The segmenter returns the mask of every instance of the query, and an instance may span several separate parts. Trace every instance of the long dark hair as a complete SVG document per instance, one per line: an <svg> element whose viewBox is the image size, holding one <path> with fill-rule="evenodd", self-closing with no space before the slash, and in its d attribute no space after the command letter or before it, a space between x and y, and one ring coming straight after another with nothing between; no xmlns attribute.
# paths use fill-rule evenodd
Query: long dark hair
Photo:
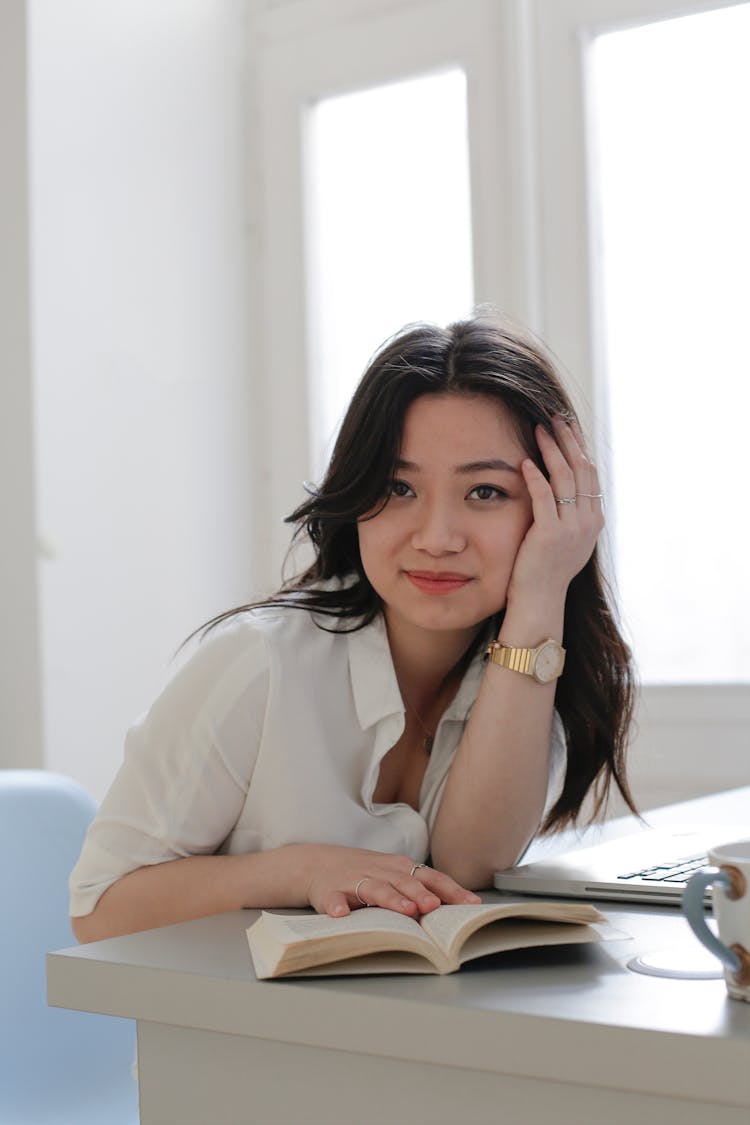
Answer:
<svg viewBox="0 0 750 1125"><path fill-rule="evenodd" d="M469 394L498 398L512 415L523 448L547 476L534 431L538 423L551 432L553 415L576 416L551 354L531 334L492 318L478 316L443 328L427 324L409 326L384 344L372 359L355 392L341 426L324 480L286 519L296 527L295 538L307 536L316 552L313 563L269 598L219 615L207 624L206 630L233 615L261 605L281 604L303 608L331 620L336 631L354 631L370 623L382 610L382 602L366 577L359 552L357 519L382 507L396 469L405 413L412 402L426 394ZM568 588L563 642L567 651L565 669L557 684L556 705L567 737L568 763L563 791L544 822L543 831L558 830L577 820L586 795L592 790L592 821L604 811L613 780L631 811L637 812L627 780L625 760L633 709L634 682L630 652L619 632L596 551ZM480 632L478 643L489 637L502 618L498 614Z"/></svg>

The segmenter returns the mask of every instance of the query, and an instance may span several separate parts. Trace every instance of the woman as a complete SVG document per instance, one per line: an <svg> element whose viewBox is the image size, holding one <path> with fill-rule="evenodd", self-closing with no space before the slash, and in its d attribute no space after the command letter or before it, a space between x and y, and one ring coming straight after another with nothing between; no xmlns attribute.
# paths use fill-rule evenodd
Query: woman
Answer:
<svg viewBox="0 0 750 1125"><path fill-rule="evenodd" d="M602 810L612 780L633 809L625 774L625 750L632 705L631 661L608 606L594 546L604 523L598 478L552 361L537 341L492 320L476 318L444 328L412 326L385 344L365 373L345 417L324 482L290 517L315 548L315 562L265 602L231 611L208 624L204 641L127 739L124 764L98 814L71 879L73 931L86 941L243 907L311 907L337 917L369 904L415 916L445 903L478 902L473 890L491 884L493 872L514 864L535 834L575 822L591 789L594 815Z"/></svg>

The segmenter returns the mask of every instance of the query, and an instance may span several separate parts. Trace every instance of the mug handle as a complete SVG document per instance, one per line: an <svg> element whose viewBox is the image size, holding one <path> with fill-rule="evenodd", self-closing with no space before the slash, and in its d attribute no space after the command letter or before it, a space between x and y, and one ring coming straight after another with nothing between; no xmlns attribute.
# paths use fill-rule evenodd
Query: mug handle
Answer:
<svg viewBox="0 0 750 1125"><path fill-rule="evenodd" d="M682 910L696 938L731 971L736 974L741 970L742 963L738 955L713 934L706 922L703 902L705 891L709 886L722 886L733 898L735 885L729 874L720 868L710 867L690 877L686 885L682 901Z"/></svg>

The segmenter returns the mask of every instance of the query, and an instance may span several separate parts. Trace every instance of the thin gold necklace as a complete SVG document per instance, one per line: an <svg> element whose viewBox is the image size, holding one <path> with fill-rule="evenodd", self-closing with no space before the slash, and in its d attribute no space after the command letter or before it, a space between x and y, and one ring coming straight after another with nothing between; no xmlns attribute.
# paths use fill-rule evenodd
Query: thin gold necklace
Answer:
<svg viewBox="0 0 750 1125"><path fill-rule="evenodd" d="M399 688L405 704L416 720L423 733L423 746L425 753L429 756L432 750L437 730L431 732L407 696L399 682ZM462 677L466 667L465 661L466 653L460 661L445 677L440 685L436 698L436 702L440 699L443 692L458 678Z"/></svg>
<svg viewBox="0 0 750 1125"><path fill-rule="evenodd" d="M423 733L423 749L428 756L430 755L434 744L435 732L431 732L423 721L419 714L409 700L401 687L401 693L407 707L417 721Z"/></svg>

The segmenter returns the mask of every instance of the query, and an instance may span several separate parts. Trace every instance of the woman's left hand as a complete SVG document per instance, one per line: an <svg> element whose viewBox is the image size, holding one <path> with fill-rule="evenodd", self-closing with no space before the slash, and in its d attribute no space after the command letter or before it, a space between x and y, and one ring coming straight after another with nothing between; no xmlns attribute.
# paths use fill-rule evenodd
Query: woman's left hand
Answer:
<svg viewBox="0 0 750 1125"><path fill-rule="evenodd" d="M554 439L541 425L536 428L537 441L550 477L549 482L531 459L523 461L521 468L532 501L533 521L518 551L509 585L508 602L527 592L538 594L542 588L564 595L571 580L585 565L592 553L598 536L604 526L603 505L596 466L588 458L579 426L558 416L553 421Z"/></svg>

